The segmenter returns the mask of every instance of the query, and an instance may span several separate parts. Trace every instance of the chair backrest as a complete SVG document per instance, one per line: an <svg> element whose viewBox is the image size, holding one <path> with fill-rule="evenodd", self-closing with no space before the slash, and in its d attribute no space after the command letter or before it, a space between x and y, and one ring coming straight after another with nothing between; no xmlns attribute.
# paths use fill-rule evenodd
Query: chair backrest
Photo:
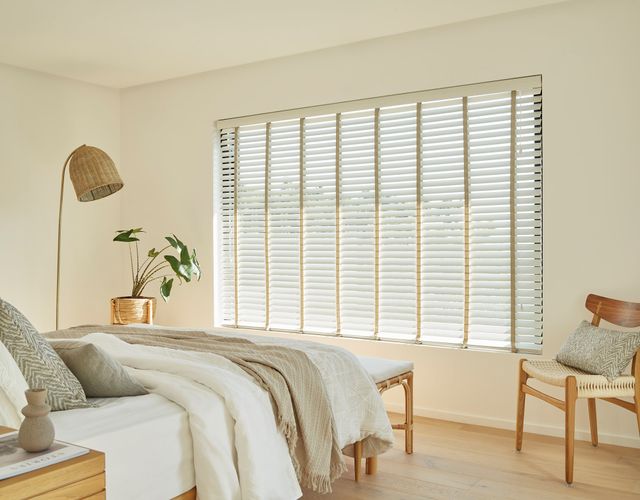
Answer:
<svg viewBox="0 0 640 500"><path fill-rule="evenodd" d="M601 319L618 326L633 328L640 326L640 303L627 302L591 294L589 294L586 300L585 307L594 314L591 324L598 327Z"/></svg>

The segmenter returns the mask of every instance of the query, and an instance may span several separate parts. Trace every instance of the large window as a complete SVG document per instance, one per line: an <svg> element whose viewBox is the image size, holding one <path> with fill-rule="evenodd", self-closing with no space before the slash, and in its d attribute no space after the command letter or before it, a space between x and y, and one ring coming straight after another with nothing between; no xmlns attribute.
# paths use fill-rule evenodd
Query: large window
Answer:
<svg viewBox="0 0 640 500"><path fill-rule="evenodd" d="M223 321L225 325L426 343L532 351L539 350L542 343L542 79L537 76L321 106L219 121L219 171L222 278Z"/></svg>

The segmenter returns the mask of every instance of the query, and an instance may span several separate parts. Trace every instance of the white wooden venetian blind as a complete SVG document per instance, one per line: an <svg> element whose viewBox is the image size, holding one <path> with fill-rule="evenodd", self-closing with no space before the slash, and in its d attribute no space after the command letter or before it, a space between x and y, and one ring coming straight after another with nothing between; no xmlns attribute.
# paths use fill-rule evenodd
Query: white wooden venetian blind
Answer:
<svg viewBox="0 0 640 500"><path fill-rule="evenodd" d="M324 115L305 119L304 126L304 234L303 251L304 273L304 327L312 331L327 333L335 332L338 324L337 313L337 271L336 250L339 240L336 229L338 225L338 189L336 161L337 141L337 119L335 115Z"/></svg>
<svg viewBox="0 0 640 500"><path fill-rule="evenodd" d="M542 342L542 93L540 76L384 97L219 121L222 243L219 254L222 261L223 323L229 325L405 341L528 351L538 351Z"/></svg>
<svg viewBox="0 0 640 500"><path fill-rule="evenodd" d="M264 263L266 258L265 245L265 182L264 169L266 154L265 147L266 141L264 124L240 128L235 139L237 151L235 176L237 184L235 193L237 200L235 220L237 224L236 254L237 292L238 322L250 326L260 326L265 325L268 295L265 285L267 276Z"/></svg>

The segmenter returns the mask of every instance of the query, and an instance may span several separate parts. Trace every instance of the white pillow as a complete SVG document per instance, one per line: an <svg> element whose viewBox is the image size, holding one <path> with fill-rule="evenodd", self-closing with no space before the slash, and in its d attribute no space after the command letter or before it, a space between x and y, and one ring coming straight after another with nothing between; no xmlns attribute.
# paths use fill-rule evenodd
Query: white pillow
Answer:
<svg viewBox="0 0 640 500"><path fill-rule="evenodd" d="M16 413L15 409L13 405L8 399L4 391L0 390L0 425L16 429L21 425L21 421L20 417L25 418L20 414Z"/></svg>
<svg viewBox="0 0 640 500"><path fill-rule="evenodd" d="M24 417L20 410L27 404L26 399L25 392L29 387L23 375L15 361L3 343L0 343L0 424L15 428L19 427Z"/></svg>

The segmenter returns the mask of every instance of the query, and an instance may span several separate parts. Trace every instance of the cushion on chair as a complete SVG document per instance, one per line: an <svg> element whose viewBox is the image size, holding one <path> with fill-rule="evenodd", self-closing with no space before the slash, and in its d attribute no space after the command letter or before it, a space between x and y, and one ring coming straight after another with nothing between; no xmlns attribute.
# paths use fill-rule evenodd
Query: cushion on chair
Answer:
<svg viewBox="0 0 640 500"><path fill-rule="evenodd" d="M372 379L377 383L402 374L413 371L414 365L412 361L395 360L380 358L362 356L358 356L359 360Z"/></svg>
<svg viewBox="0 0 640 500"><path fill-rule="evenodd" d="M567 339L557 355L556 360L561 363L584 371L592 374L603 375L610 381L618 377L629 364L634 354L640 347L640 332L617 331L594 326L583 320L578 327Z"/></svg>
<svg viewBox="0 0 640 500"><path fill-rule="evenodd" d="M614 397L633 397L635 393L635 378L631 375L623 375L610 382L603 375L594 375L578 369L564 365L555 360L528 360L523 363L523 370L531 377L551 385L563 387L567 376L574 376L576 379L578 398Z"/></svg>

